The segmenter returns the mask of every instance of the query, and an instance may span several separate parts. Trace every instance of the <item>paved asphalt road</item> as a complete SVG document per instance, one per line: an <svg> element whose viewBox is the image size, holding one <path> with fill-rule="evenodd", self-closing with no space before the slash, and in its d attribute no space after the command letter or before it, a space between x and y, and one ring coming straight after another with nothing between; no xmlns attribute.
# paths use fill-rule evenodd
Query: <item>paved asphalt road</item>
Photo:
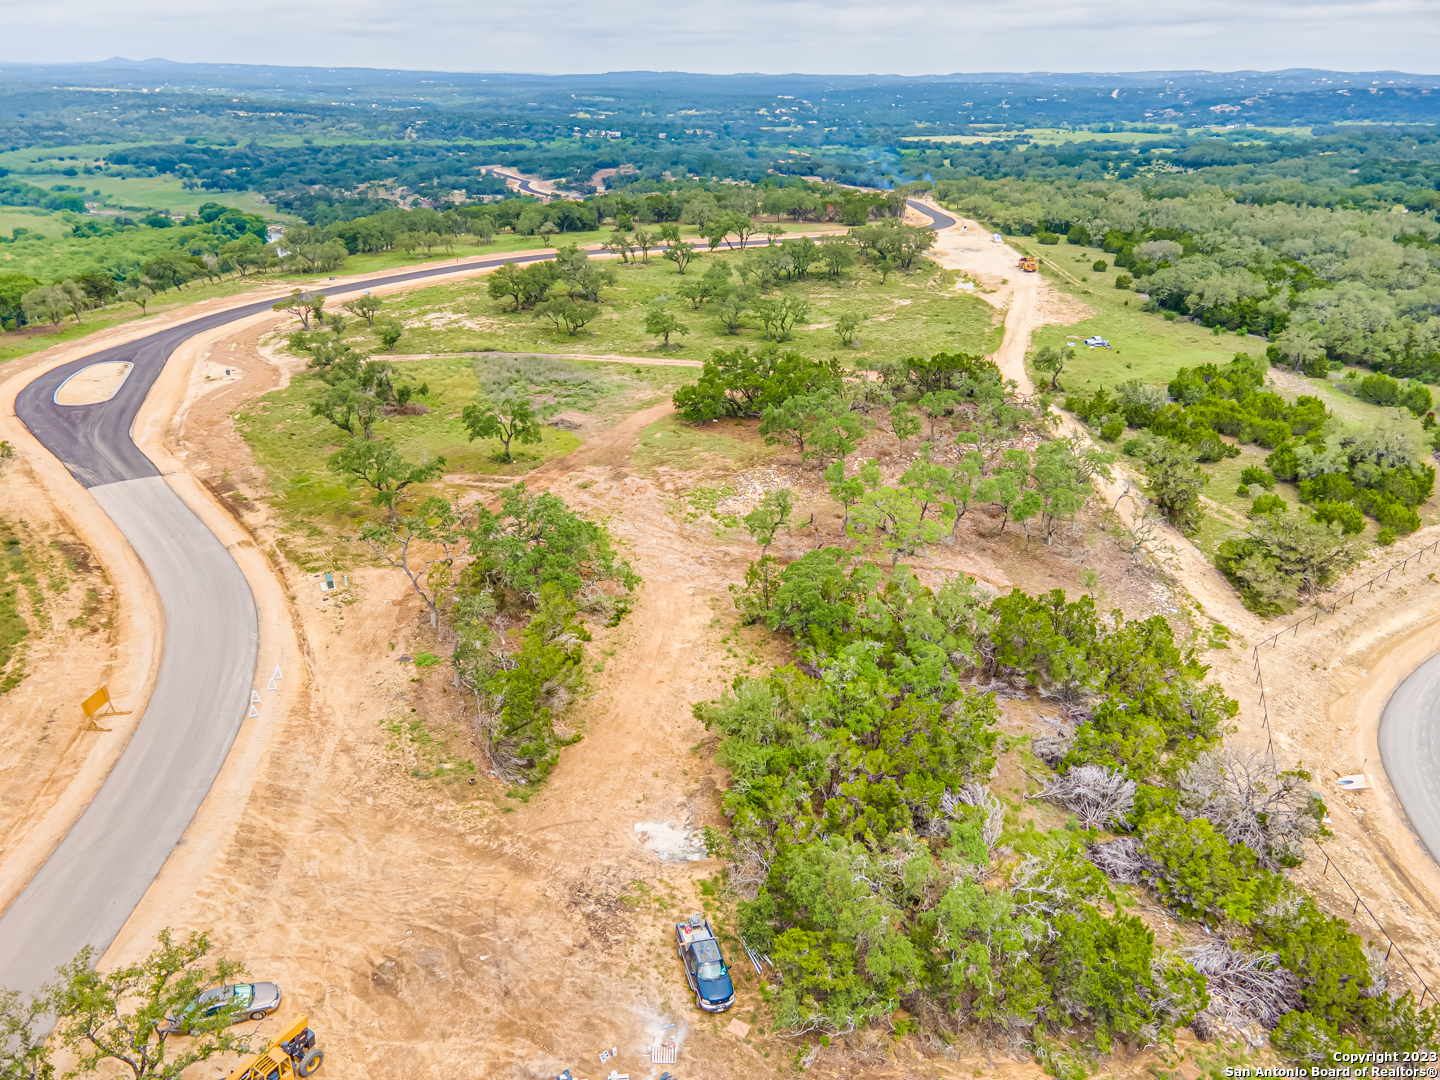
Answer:
<svg viewBox="0 0 1440 1080"><path fill-rule="evenodd" d="M931 226L937 230L943 230L957 224L957 219L951 215L934 207L913 199L907 200L909 208L931 219Z"/></svg>
<svg viewBox="0 0 1440 1080"><path fill-rule="evenodd" d="M1422 665L1395 690L1383 711L1379 732L1379 747L1386 774L1412 825L1433 857L1440 862L1440 772L1434 765L1440 756L1440 655L1436 655Z"/></svg>
<svg viewBox="0 0 1440 1080"><path fill-rule="evenodd" d="M90 806L0 921L0 986L32 993L86 944L102 953L118 933L190 823L218 773L248 710L257 665L257 618L252 595L234 559L177 496L129 436L134 417L174 349L191 336L271 309L265 301L206 316L62 365L31 382L16 398L16 413L38 440L88 489L134 547L156 584L165 611L165 644L155 691L125 752ZM57 405L53 394L67 378L92 364L124 360L135 365L120 388L106 403L82 406ZM553 257L551 252L531 252L446 264L351 284L317 283L316 290L335 296L513 262L534 262ZM956 223L950 216L914 201L909 204L942 229Z"/></svg>
<svg viewBox="0 0 1440 1080"><path fill-rule="evenodd" d="M248 709L257 666L257 619L253 597L234 559L173 491L131 439L130 428L142 402L175 348L191 336L272 308L267 301L207 316L66 364L37 378L16 397L16 415L92 494L137 551L155 583L165 611L165 643L155 691L121 759L78 822L0 921L0 986L32 993L87 943L102 952L116 936L188 826L223 763ZM86 407L55 404L54 393L67 378L92 364L120 360L135 365L111 400ZM512 261L533 262L553 255L538 252L442 265L354 284L320 283L320 289L335 297L395 282L409 282Z"/></svg>

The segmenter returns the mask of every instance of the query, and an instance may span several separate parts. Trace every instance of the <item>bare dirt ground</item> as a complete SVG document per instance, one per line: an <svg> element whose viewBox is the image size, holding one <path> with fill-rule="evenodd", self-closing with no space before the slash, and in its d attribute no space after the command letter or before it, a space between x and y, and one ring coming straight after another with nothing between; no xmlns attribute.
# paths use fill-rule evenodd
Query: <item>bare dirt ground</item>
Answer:
<svg viewBox="0 0 1440 1080"><path fill-rule="evenodd" d="M79 702L109 681L121 711L132 703L131 686L121 684L115 662L120 640L115 594L105 570L79 538L32 471L22 460L6 462L0 490L0 513L5 541L16 540L25 563L26 583L13 569L1 588L15 596L29 630L13 663L26 673L24 679L0 699L0 862L21 864L20 852L42 821L62 803L71 787L86 783L82 777L96 745L123 741L135 718L128 716L100 717L98 722L112 732L87 731ZM6 874L0 887L0 907L24 884Z"/></svg>
<svg viewBox="0 0 1440 1080"><path fill-rule="evenodd" d="M627 418L526 478L609 523L645 582L635 609L617 628L594 627L592 688L571 719L584 736L538 793L508 792L484 771L467 773L461 759L478 757L464 704L444 670L406 662L423 650L445 653L421 617L419 603L402 575L360 567L329 597L281 549L282 522L266 508L267 485L230 419L242 402L283 384L294 361L259 347L267 325L260 319L199 341L156 395L146 437L168 455L189 502L229 535L261 602L266 647L285 670L279 688L245 729L215 791L106 961L142 954L158 927L211 928L223 950L284 987L288 1000L265 1034L303 1009L322 1038L331 1072L370 1077L539 1077L570 1067L580 1076L659 1076L641 1052L659 1030L681 1042L679 1076L726 1079L789 1071L796 1045L757 1026L745 1039L724 1031L729 1020L763 1021L756 979L735 954L740 1005L720 1022L693 1009L673 954L671 921L707 903L701 886L720 869L713 861L665 862L644 841L717 823L726 776L710 760L715 742L691 714L691 703L716 696L734 676L778 657L766 636L737 628L728 590L757 552L749 539L687 510L686 492L727 478L744 490L784 481L800 493L799 526L776 545L787 558L836 536L840 520L818 477L783 454L741 476L721 457L684 470L634 464L639 431L669 412L664 404ZM1158 612L1202 638L1217 621L1234 632L1236 647L1206 654L1229 692L1242 702L1239 739L1264 745L1244 647L1268 633L1187 540L1167 533L1157 569L1136 566L1104 532L1115 520L1098 508L1052 546L1025 551L1024 537L973 510L953 547L940 546L921 574L967 571L994 588L1079 590L1082 567L1098 570L1097 600L1137 618ZM1373 740L1374 692L1430 653L1440 593L1425 575L1406 576L1264 656L1278 759L1350 772ZM1439 930L1433 863L1420 860L1384 790L1353 797L1359 816L1324 784L1338 836L1329 849L1416 961ZM1077 307L1031 274L1017 281L1011 252L971 225L960 241L946 233L937 256L981 282L1007 313L1001 368L1027 388L1023 360L1031 330L1049 319L1075 319ZM872 1034L821 1053L811 1067L818 1075L1034 1077L1037 1068L990 1048L963 1048L952 1060ZM908 453L878 435L863 451L898 472ZM1005 702L1005 730L1024 734L1036 717L1030 702ZM1155 1059L1146 1055L1110 1064L1111 1075L1144 1075ZM1318 883L1334 912L1350 911L1329 877ZM1163 911L1144 913L1165 942L1176 940ZM596 1054L614 1045L621 1057L602 1067Z"/></svg>
<svg viewBox="0 0 1440 1080"><path fill-rule="evenodd" d="M373 1076L539 1076L565 1067L598 1068L597 1051L618 1045L620 1070L649 1076L640 1052L662 1026L681 1039L684 1076L748 1077L788 1062L794 1047L758 1030L742 1041L690 1007L670 943L670 921L702 906L698 884L720 868L712 862L666 863L644 846L635 826L719 824L718 797L726 783L690 707L766 657L771 645L754 633L731 634L735 620L727 589L756 554L748 537L722 534L710 518L687 522L681 498L694 485L734 471L720 458L686 473L660 467L640 476L630 462L639 431L670 411L666 403L636 414L526 479L532 487L551 487L583 511L606 517L645 581L639 604L618 628L595 630L593 691L574 717L585 737L529 802L510 797L482 770L473 785L435 769L426 741L433 734L461 746L470 739L463 704L440 667L420 669L398 658L438 647L400 575L361 569L332 600L278 552L264 484L230 418L240 401L279 385L284 376L257 347L266 329L258 323L195 349L193 377L168 389L170 408L186 405L168 431L170 453L239 519L288 595L302 663L286 663L286 693L241 735L254 770L221 778L226 799L211 800L108 958L138 954L161 925L206 926L258 976L276 978L322 1034L332 1063ZM1088 554L1117 600L1134 612L1173 611L1173 601L1099 536L1099 521L1088 521L1052 551L1024 557L1022 537L975 513L954 549L944 549L926 574L965 568L997 588L1076 588L1079 561ZM781 553L792 556L838 533L839 521L816 476L781 459L769 466L802 492L802 519L814 508L817 525L781 539ZM954 1065L887 1053L877 1037L865 1075L931 1074ZM756 1020L758 986L738 966L742 1018ZM878 437L873 452L888 470L905 467L900 449ZM1030 1076L1034 1067L996 1057L999 1075ZM736 435L754 440L753 423Z"/></svg>
<svg viewBox="0 0 1440 1080"><path fill-rule="evenodd" d="M1283 768L1302 765L1315 775L1315 786L1332 810L1326 852L1431 986L1440 980L1440 870L1411 828L1385 776L1377 745L1379 719L1392 690L1440 647L1440 591L1424 569L1397 576L1258 657L1267 692L1266 707L1259 704L1256 663L1248 648L1305 615L1304 610L1266 622L1247 611L1214 565L1180 533L1161 525L1153 563L1165 582L1176 585L1197 624L1220 624L1235 634L1233 649L1210 654L1214 675L1242 706L1235 739L1254 749L1272 747ZM1012 281L983 298L1007 305L1005 342L993 358L1026 394L1032 387L1023 362L1031 334L1039 325L1072 323L1085 316L1083 305L1059 292L1037 274L1017 274L1018 252L994 242L974 221L961 221L966 228L942 232L934 254L943 267L964 271L993 289L1007 275ZM1314 857L1295 874L1337 914L1349 917L1357 932L1381 941L1380 928L1354 909L1355 896L1333 871L1324 875L1325 858ZM1426 528L1389 550L1375 548L1369 560L1335 587L1337 598L1435 539L1440 531ZM1121 496L1139 479L1118 469L1115 481L1099 485L1122 523L1134 525L1140 503ZM1342 792L1333 780L1363 768L1377 779L1378 790L1359 793ZM1274 377L1280 392L1309 392L1306 386L1278 371ZM1391 963L1395 980L1409 986L1416 981L1402 963ZM1066 415L1060 429L1067 434L1084 434L1080 425Z"/></svg>
<svg viewBox="0 0 1440 1080"><path fill-rule="evenodd" d="M112 522L55 458L40 446L14 414L15 394L36 375L76 358L236 303L234 298L207 301L42 350L11 365L0 388L0 436L12 445L14 458L4 462L4 484L0 484L0 514L25 548L37 550L36 573L48 598L37 607L29 594L21 605L32 633L24 644L28 677L3 698L3 799L0 810L0 910L7 908L77 819L109 773L142 716L159 662L164 616L142 564ZM118 710L130 713L101 721L109 732L85 732L79 702L106 684Z"/></svg>

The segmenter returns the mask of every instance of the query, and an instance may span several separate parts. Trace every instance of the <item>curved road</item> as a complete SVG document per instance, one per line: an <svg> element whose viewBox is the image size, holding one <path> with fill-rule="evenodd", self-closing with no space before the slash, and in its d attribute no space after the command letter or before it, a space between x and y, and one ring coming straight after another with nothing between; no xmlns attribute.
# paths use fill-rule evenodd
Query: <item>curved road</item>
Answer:
<svg viewBox="0 0 1440 1080"><path fill-rule="evenodd" d="M912 210L930 218L930 227L938 231L952 227L958 223L957 219L949 214L921 201L914 199L907 199L907 205Z"/></svg>
<svg viewBox="0 0 1440 1080"><path fill-rule="evenodd" d="M35 436L96 499L140 556L155 583L165 614L165 643L155 689L124 753L91 804L0 921L0 986L32 994L86 944L102 953L119 932L190 823L223 764L248 710L257 667L258 627L253 595L232 556L181 500L131 438L130 430L139 408L174 350L192 336L272 309L270 300L212 314L72 361L38 377L16 397L16 413ZM53 397L64 380L95 363L127 360L135 366L114 396L103 403L79 406L58 405ZM329 296L553 257L553 252L527 252L435 266L363 281L318 286ZM914 200L909 205L944 229L956 219Z"/></svg>
<svg viewBox="0 0 1440 1080"><path fill-rule="evenodd" d="M40 376L17 395L16 413L35 436L99 502L140 556L156 585L165 613L165 643L154 692L124 753L91 804L0 921L0 986L32 993L87 943L102 952L118 933L189 824L218 773L247 713L257 664L257 617L252 594L234 559L169 486L129 436L134 417L172 352L190 336L272 309L267 300L212 314L73 361ZM57 405L53 394L67 378L94 363L124 360L135 365L116 394L104 403L82 406ZM323 291L332 296L516 262L532 262L554 257L551 252L530 252L437 266L355 283L325 283Z"/></svg>
<svg viewBox="0 0 1440 1080"><path fill-rule="evenodd" d="M1433 765L1440 757L1440 688L1440 654L1425 662L1396 688L1382 714L1378 736L1380 753L1386 774L1411 824L1434 859L1440 863L1440 771Z"/></svg>
<svg viewBox="0 0 1440 1080"><path fill-rule="evenodd" d="M556 196L554 192L543 191L534 186L533 182L526 178L521 174L515 171L496 166L484 166L479 169L482 174L489 174L505 180L515 180L518 186L516 190L520 193L533 196L538 198L543 202L547 202Z"/></svg>

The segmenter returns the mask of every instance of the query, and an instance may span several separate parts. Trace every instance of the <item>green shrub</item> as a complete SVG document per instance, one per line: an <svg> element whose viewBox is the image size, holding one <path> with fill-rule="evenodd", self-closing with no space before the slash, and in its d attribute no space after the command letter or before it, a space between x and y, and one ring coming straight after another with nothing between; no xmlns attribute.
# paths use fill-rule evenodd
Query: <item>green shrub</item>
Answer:
<svg viewBox="0 0 1440 1080"><path fill-rule="evenodd" d="M767 553L749 565L743 585L731 584L729 588L734 605L742 614L744 623L750 625L767 618L779 585L780 569L775 557Z"/></svg>
<svg viewBox="0 0 1440 1080"><path fill-rule="evenodd" d="M1108 265L1106 261L1102 259L1095 261L1092 265L1092 271L1097 272L1104 272L1108 270Z"/></svg>
<svg viewBox="0 0 1440 1080"><path fill-rule="evenodd" d="M1115 442L1124 434L1125 426L1123 421L1118 420L1103 424L1100 430L1101 438L1111 442Z"/></svg>
<svg viewBox="0 0 1440 1080"><path fill-rule="evenodd" d="M1324 523L1339 522L1345 535L1356 535L1362 532L1365 526L1363 515L1359 509L1351 503L1335 500L1320 500L1315 507L1314 520Z"/></svg>
<svg viewBox="0 0 1440 1080"><path fill-rule="evenodd" d="M1131 275L1127 274L1120 274L1115 278L1114 287L1121 290L1129 289L1133 283L1133 279Z"/></svg>
<svg viewBox="0 0 1440 1080"><path fill-rule="evenodd" d="M534 602L548 583L558 585L566 599L573 599L583 587L601 582L613 582L629 594L640 581L627 561L617 557L607 529L571 511L562 499L548 492L529 492L522 481L503 491L499 513L480 507L470 539L470 552L476 559L466 571L467 580Z"/></svg>
<svg viewBox="0 0 1440 1080"><path fill-rule="evenodd" d="M1284 513L1288 511L1288 505L1281 496L1271 493L1265 493L1255 499L1250 508L1249 513L1252 518L1258 515L1270 513Z"/></svg>
<svg viewBox="0 0 1440 1080"><path fill-rule="evenodd" d="M1357 389L1357 395L1361 400L1374 404L1387 407L1393 407L1399 404L1401 394L1398 382L1389 376L1377 373L1365 377L1361 380Z"/></svg>
<svg viewBox="0 0 1440 1080"><path fill-rule="evenodd" d="M1359 1053L1363 1049L1353 1038L1342 1036L1335 1024L1304 1011L1294 1011L1284 1014L1271 1036L1271 1042L1287 1059L1315 1066L1333 1066L1337 1053Z"/></svg>
<svg viewBox="0 0 1440 1080"><path fill-rule="evenodd" d="M840 378L839 361L812 361L793 351L782 352L777 344L769 343L752 352L749 347L741 346L731 350L715 350L705 362L699 382L681 387L673 396L674 405L688 423L705 423L722 416L759 417L767 406L779 405L789 398L837 388Z"/></svg>
<svg viewBox="0 0 1440 1080"><path fill-rule="evenodd" d="M1357 397L1370 403L1386 407L1405 407L1418 417L1424 416L1434 406L1431 390L1422 385L1405 386L1384 373L1376 373L1362 378L1356 390Z"/></svg>
<svg viewBox="0 0 1440 1080"><path fill-rule="evenodd" d="M1274 951L1280 964L1291 971L1301 980L1303 1006L1315 1016L1334 1023L1349 1019L1362 1001L1362 992L1371 985L1370 965L1360 938L1352 932L1344 919L1323 913L1310 896L1293 895L1285 902L1271 905L1253 920L1251 929L1257 944Z"/></svg>
<svg viewBox="0 0 1440 1080"><path fill-rule="evenodd" d="M1399 499L1383 491L1366 490L1359 493L1355 502L1374 518L1382 528L1391 530L1393 535L1407 535L1420 527L1420 520L1417 512Z"/></svg>
<svg viewBox="0 0 1440 1080"><path fill-rule="evenodd" d="M1381 1048L1394 1052L1413 1052L1435 1048L1440 1039L1440 1006L1418 1007L1412 993L1394 998L1387 993L1363 1001L1361 1008L1361 1030L1375 1048Z"/></svg>
<svg viewBox="0 0 1440 1080"><path fill-rule="evenodd" d="M1267 469L1256 466L1247 466L1241 470L1240 484L1245 485L1260 484L1268 490L1273 488L1276 481L1274 475Z"/></svg>
<svg viewBox="0 0 1440 1080"><path fill-rule="evenodd" d="M1266 465L1277 479L1291 481L1295 480L1298 475L1299 464L1294 444L1288 442L1278 445L1272 453L1267 456Z"/></svg>
<svg viewBox="0 0 1440 1080"><path fill-rule="evenodd" d="M1244 845L1231 845L1205 817L1186 821L1177 814L1156 813L1143 819L1138 826L1142 851L1155 862L1155 887L1164 900L1182 913L1197 918L1222 917L1249 924L1282 895L1287 883L1283 876L1261 868L1254 852Z"/></svg>
<svg viewBox="0 0 1440 1080"><path fill-rule="evenodd" d="M1328 414L1321 400L1303 395L1293 403L1264 388L1266 364L1241 352L1224 366L1210 364L1180 369L1164 389L1170 400L1135 380L1118 385L1113 392L1102 388L1087 397L1076 394L1066 398L1066 407L1089 422L1122 411L1128 426L1147 429L1193 448L1200 461L1212 462L1240 455L1239 447L1224 440L1228 438L1278 450L1296 434L1311 432L1325 423ZM1275 477L1290 478L1280 473L1267 475L1255 468L1256 481L1273 487Z"/></svg>
<svg viewBox="0 0 1440 1080"><path fill-rule="evenodd" d="M882 1021L899 1001L1032 1028L1036 1057L1056 1062L1055 1025L1084 1026L1078 1056L1111 1050L1114 1040L1165 1040L1205 1002L1205 981L1181 957L1161 955L1146 924L1124 912L1082 846L1088 837L1073 826L1013 839L1014 861L992 849L1001 802L956 802L954 794L988 774L994 764L999 714L993 697L966 684L997 677L1034 687L1054 700L1093 703L1058 768L1103 764L1139 781L1128 821L1139 841L1146 877L1165 906L1253 939L1244 946L1272 952L1299 979L1304 1011L1280 1026L1274 1045L1297 1060L1370 1039L1428 1045L1436 1014L1364 998L1370 971L1361 940L1204 816L1187 820L1174 781L1227 731L1238 710L1161 616L1138 622L1102 618L1090 596L1070 602L1060 590L1033 597L1018 590L988 601L963 577L931 591L904 565L887 574L837 548L812 552L752 589L756 616L795 635L795 663L758 678L738 678L718 701L695 705L695 716L721 737L715 760L732 774L723 807L730 830L706 830L707 847L757 884L754 899L738 903L739 928L749 943L769 953L783 977L773 999L779 1025L830 1032ZM1242 553L1279 565L1259 538Z"/></svg>
<svg viewBox="0 0 1440 1080"><path fill-rule="evenodd" d="M555 728L556 713L584 688L584 643L590 639L572 601L567 599L557 582L542 586L537 609L522 634L519 649L507 656L509 667L495 670L483 691L498 706L493 723L487 730L491 760L530 783L542 782L558 763L560 748L580 741L581 734L560 735Z"/></svg>
<svg viewBox="0 0 1440 1080"><path fill-rule="evenodd" d="M1355 485L1347 473L1325 473L1301 481L1299 487L1302 501L1313 503L1324 501L1349 501L1357 495Z"/></svg>
<svg viewBox="0 0 1440 1080"><path fill-rule="evenodd" d="M785 567L774 590L773 601L763 615L770 630L785 629L800 638L815 632L827 636L854 630L859 600L875 587L879 579L879 570L871 563L855 563L854 556L844 548L828 547L806 553L802 558Z"/></svg>
<svg viewBox="0 0 1440 1080"><path fill-rule="evenodd" d="M1298 601L1298 583L1295 578L1282 572L1280 565L1261 542L1251 539L1233 539L1222 542L1215 558L1217 567L1238 591L1245 606L1263 618L1293 611Z"/></svg>

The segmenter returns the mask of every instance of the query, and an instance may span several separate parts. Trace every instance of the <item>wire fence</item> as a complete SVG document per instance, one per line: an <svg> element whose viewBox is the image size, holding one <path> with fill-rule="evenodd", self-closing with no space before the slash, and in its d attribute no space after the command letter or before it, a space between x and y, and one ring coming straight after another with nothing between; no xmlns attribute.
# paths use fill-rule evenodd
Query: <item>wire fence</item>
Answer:
<svg viewBox="0 0 1440 1080"><path fill-rule="evenodd" d="M1423 989L1416 1008L1422 1007L1429 992L1428 985L1378 919L1354 887L1318 841L1312 841L1326 858L1326 864L1321 876L1326 876L1332 867L1353 896L1355 903L1352 909L1352 917L1358 917L1358 910L1363 907L1369 917L1388 943L1385 959L1387 963L1392 954L1404 962L1414 978Z"/></svg>
<svg viewBox="0 0 1440 1080"><path fill-rule="evenodd" d="M1306 623L1315 624L1321 614L1332 615L1348 600L1353 605L1354 599L1361 591L1372 592L1375 584L1388 582L1392 574L1397 571L1404 573L1412 561L1418 563L1427 551L1434 553L1440 550L1440 539L1420 548L1417 552L1368 580L1358 585L1327 608L1322 604L1320 609L1258 643L1252 650L1257 657L1259 649L1269 644L1273 648L1280 638L1288 634L1298 635L1298 628Z"/></svg>
<svg viewBox="0 0 1440 1080"><path fill-rule="evenodd" d="M1395 572L1405 573L1412 562L1419 563L1425 553L1440 554L1440 539L1421 547L1418 551L1359 585L1327 607L1323 604L1312 614L1299 620L1253 646L1254 682L1259 688L1258 706L1262 712L1262 723L1267 735L1267 752L1272 769L1276 768L1272 732L1268 712L1268 700L1259 659L1261 648L1268 645L1272 650L1278 646L1278 641L1287 635L1298 637L1298 629L1305 624L1317 625L1320 615L1334 615L1347 601L1352 606L1356 596L1363 591L1370 594L1376 584L1385 584ZM1352 917L1358 918L1358 911L1363 908L1372 922L1387 941L1386 962L1393 955L1403 962L1422 989L1417 1007L1422 1006L1429 993L1428 985L1378 918L1318 841L1313 841L1327 861L1321 876L1327 876L1332 867L1353 898Z"/></svg>
<svg viewBox="0 0 1440 1080"><path fill-rule="evenodd" d="M1287 635L1298 637L1298 629L1305 624L1317 625L1320 615L1334 615L1347 601L1352 606L1356 597L1363 589L1368 595L1377 583L1382 584L1387 583L1394 572L1406 573L1411 562L1419 563L1425 553L1440 554L1440 539L1420 548L1416 552L1359 585L1327 607L1323 604L1314 612L1256 644L1252 649L1254 672L1253 682L1259 687L1258 707L1262 709L1262 722L1267 735L1267 751L1272 769L1275 765L1272 734L1268 714L1268 701L1259 660L1260 650L1267 645L1274 649L1281 638Z"/></svg>

